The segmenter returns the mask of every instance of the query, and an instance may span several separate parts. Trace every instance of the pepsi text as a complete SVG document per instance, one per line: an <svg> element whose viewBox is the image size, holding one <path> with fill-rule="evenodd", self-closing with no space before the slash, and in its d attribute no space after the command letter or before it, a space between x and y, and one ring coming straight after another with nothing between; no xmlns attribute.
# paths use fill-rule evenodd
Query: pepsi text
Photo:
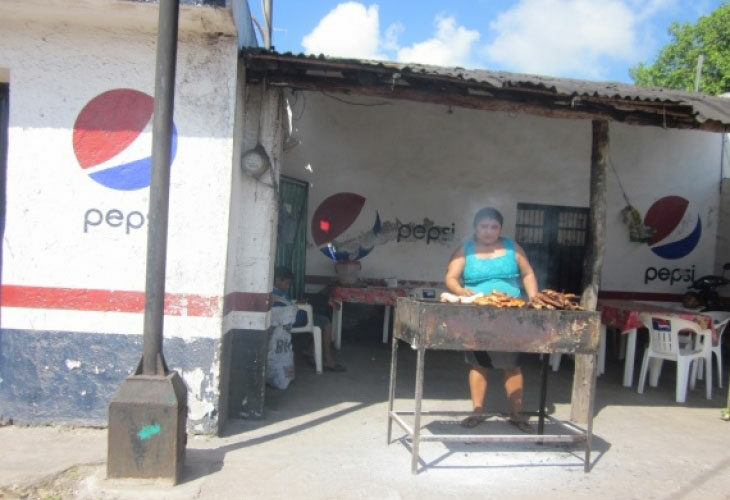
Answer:
<svg viewBox="0 0 730 500"><path fill-rule="evenodd" d="M145 215L138 211L131 211L125 215L123 211L116 209L109 209L105 213L96 208L90 208L84 213L84 233L89 233L89 228L105 224L110 227L115 228L124 228L126 234L130 234L130 231L139 229L143 227L146 221Z"/></svg>
<svg viewBox="0 0 730 500"><path fill-rule="evenodd" d="M681 281L688 282L693 282L695 274L695 265L692 265L691 268L681 269L679 268L669 269L665 267L657 268L653 267L649 267L645 269L644 283L646 284L657 279L661 281L669 281L670 285Z"/></svg>
<svg viewBox="0 0 730 500"><path fill-rule="evenodd" d="M423 225L425 224L406 223L408 224L402 224L398 227L397 242L405 241L424 240L428 244L432 241L448 241L453 239L455 230L455 224L453 223L449 226Z"/></svg>

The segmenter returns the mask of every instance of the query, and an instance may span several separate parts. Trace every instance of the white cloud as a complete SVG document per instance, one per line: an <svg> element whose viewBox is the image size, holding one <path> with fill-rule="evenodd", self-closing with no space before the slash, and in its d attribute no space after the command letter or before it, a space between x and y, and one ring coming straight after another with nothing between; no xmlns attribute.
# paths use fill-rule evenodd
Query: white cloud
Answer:
<svg viewBox="0 0 730 500"><path fill-rule="evenodd" d="M473 45L480 37L479 32L458 25L453 17L445 17L437 16L434 23L436 30L433 37L406 47L401 47L397 39L406 28L400 23L394 23L387 28L382 36L379 29L379 18L378 5L374 4L367 7L359 2L351 1L339 4L324 17L320 21L313 31L303 38L302 45L307 53L322 54L338 57L347 57L367 59L393 59L393 54L398 61L449 66L474 66L470 63Z"/></svg>
<svg viewBox="0 0 730 500"><path fill-rule="evenodd" d="M409 47L400 48L397 52L397 60L402 62L419 63L446 66L474 66L471 62L471 53L473 44L481 37L477 30L469 30L462 26L457 26L456 20L452 17L437 17L435 21L436 27L435 37L416 43Z"/></svg>
<svg viewBox="0 0 730 500"><path fill-rule="evenodd" d="M575 77L602 78L607 73L605 67L608 62L621 62L632 64L646 57L645 51L637 40L640 22L668 0L651 0L642 10L633 10L622 0L520 0L515 7L500 14L489 26L496 34L496 38L482 51L492 64L508 70L553 75L570 75Z"/></svg>
<svg viewBox="0 0 730 500"><path fill-rule="evenodd" d="M302 45L307 53L318 54L324 54L337 57L345 57L365 59L386 59L386 56L378 52L380 42L378 5L372 5L366 8L363 4L356 2L346 2L338 5L321 20L314 30L303 38Z"/></svg>
<svg viewBox="0 0 730 500"><path fill-rule="evenodd" d="M382 43L383 48L387 50L393 51L397 51L399 47L398 44L398 36L405 31L405 27L399 22L391 25L387 28L385 33L385 37Z"/></svg>

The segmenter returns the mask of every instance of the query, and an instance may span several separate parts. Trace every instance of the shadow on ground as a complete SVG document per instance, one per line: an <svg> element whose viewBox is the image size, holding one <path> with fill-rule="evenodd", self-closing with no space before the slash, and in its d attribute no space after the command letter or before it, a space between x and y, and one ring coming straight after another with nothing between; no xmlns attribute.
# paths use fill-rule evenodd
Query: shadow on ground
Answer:
<svg viewBox="0 0 730 500"><path fill-rule="evenodd" d="M383 441L386 437L387 412L386 407L390 367L391 345L382 343L380 325L374 324L343 332L342 350L336 354L348 369L343 373L326 372L318 376L300 354L307 341L306 335L295 337L296 378L287 390L266 389L265 417L260 420L229 420L221 436L232 442L213 449L191 449L187 453L185 482L221 469L226 453L293 435L309 428L320 426L373 405L382 405ZM453 409L468 411L471 406L468 395L467 375L468 367L461 352L445 351L427 351L425 361L424 396L424 410L429 410L431 405L447 403ZM596 415L608 406L675 406L674 395L675 366L666 362L658 388L647 387L645 394L638 394L635 389L622 387L622 365L616 358L613 348L609 350L605 373L598 379L595 410ZM490 453L506 453L541 450L549 447L558 452L558 459L531 466L570 466L583 467L584 445L542 445L523 443L448 443L446 452L435 458L420 462L420 468L465 467L469 465L443 465L447 458L458 454L483 450ZM396 410L413 410L416 353L404 343L399 350L396 398ZM560 371L549 374L547 414L554 414L558 405L566 405L570 402L573 372L572 360L565 356ZM536 411L539 399L540 359L538 355L524 354L521 362L525 379L524 411ZM486 411L498 413L506 411L507 403L500 371L495 371L489 382ZM686 407L722 409L725 403L724 392L715 388L713 400L704 399L704 383L698 383L698 388L688 393ZM453 429L457 433L466 433L457 420L423 421L423 432L440 433ZM593 435L591 465L595 466L612 446L599 436ZM485 422L473 432L507 434L519 431L502 422ZM410 451L410 443L395 425L394 441ZM508 465L485 463L478 467L520 467L519 461ZM637 379L643 345L637 345Z"/></svg>

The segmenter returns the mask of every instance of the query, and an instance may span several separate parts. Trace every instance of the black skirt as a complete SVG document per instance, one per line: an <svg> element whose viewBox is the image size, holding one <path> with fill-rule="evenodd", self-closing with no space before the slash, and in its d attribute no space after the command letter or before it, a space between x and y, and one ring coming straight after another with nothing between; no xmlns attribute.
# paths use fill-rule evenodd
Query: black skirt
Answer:
<svg viewBox="0 0 730 500"><path fill-rule="evenodd" d="M490 351L465 351L465 360L467 364L480 366L485 368L506 369L519 368L519 357L520 353L516 352Z"/></svg>

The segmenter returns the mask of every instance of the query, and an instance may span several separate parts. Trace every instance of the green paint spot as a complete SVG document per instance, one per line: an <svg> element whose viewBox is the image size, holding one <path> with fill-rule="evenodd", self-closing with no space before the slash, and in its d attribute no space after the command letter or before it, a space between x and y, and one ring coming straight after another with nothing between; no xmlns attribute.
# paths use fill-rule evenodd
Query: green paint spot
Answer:
<svg viewBox="0 0 730 500"><path fill-rule="evenodd" d="M138 432L138 436L140 440L144 440L148 439L157 434L161 433L161 428L159 424L155 424L153 425L149 425L144 427Z"/></svg>

